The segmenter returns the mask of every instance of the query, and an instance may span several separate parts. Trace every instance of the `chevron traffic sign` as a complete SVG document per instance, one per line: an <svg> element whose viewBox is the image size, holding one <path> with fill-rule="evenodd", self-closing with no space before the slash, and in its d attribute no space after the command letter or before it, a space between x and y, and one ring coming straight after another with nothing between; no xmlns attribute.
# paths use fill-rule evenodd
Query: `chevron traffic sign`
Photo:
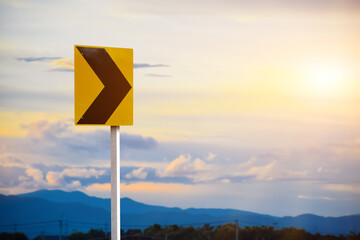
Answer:
<svg viewBox="0 0 360 240"><path fill-rule="evenodd" d="M112 126L129 125L133 125L133 49L103 47L85 46L75 45L75 61L74 65L75 71L75 125L108 125Z"/></svg>

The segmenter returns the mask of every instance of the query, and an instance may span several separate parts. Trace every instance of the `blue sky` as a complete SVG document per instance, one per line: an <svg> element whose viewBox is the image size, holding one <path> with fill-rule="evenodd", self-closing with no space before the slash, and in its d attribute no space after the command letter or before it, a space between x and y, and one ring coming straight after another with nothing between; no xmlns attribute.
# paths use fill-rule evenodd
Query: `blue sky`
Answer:
<svg viewBox="0 0 360 240"><path fill-rule="evenodd" d="M183 207L211 207L234 208L282 216L312 213L328 216L336 216L360 213L360 110L360 47L357 41L360 37L360 7L358 1L231 1L129 1L0 1L0 194L15 194L45 189L79 190L94 196L110 197L110 130L106 127L75 127L73 120L73 90L74 83L73 60L74 44L134 48L134 126L121 128L121 195L146 203Z"/></svg>

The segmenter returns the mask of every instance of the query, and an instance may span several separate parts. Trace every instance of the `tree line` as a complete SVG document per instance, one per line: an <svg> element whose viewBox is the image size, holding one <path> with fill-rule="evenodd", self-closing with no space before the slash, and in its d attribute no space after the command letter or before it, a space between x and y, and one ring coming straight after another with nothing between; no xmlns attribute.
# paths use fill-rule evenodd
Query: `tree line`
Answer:
<svg viewBox="0 0 360 240"><path fill-rule="evenodd" d="M129 239L164 240L360 240L360 233L351 232L347 235L325 235L318 233L311 233L304 231L306 230L292 227L279 229L276 229L272 226L252 226L240 227L235 224L230 223L223 225L213 226L206 224L200 227L171 225L163 227L157 223L143 230L139 229L129 229L126 231L121 230L121 235L123 240ZM106 240L110 239L110 233L106 233L101 229L92 229L86 233L76 231L66 237L70 240L88 240L101 239ZM0 240L29 240L23 233L0 233Z"/></svg>
<svg viewBox="0 0 360 240"><path fill-rule="evenodd" d="M122 233L122 234L126 240L126 236L150 236L157 239L174 240L237 240L235 239L242 240L360 240L360 233L350 233L346 236L340 235L337 236L333 235L322 235L318 233L313 234L305 231L306 230L292 227L288 228L276 229L272 226L252 226L240 227L235 224L230 223L223 225L219 225L215 227L208 224L206 224L201 227L196 227L191 226L185 227L175 225L171 225L164 227L158 224L152 225L144 230L136 229L130 229ZM79 240L77 239L69 239L72 240ZM237 238L235 237L237 232Z"/></svg>

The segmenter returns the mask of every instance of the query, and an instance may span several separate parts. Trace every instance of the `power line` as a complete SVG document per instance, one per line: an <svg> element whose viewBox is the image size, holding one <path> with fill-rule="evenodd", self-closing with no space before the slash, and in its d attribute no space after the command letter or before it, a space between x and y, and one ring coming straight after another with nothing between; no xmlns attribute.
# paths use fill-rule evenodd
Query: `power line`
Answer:
<svg viewBox="0 0 360 240"><path fill-rule="evenodd" d="M234 221L232 220L224 220L220 221L207 222L191 223L183 224L179 224L177 225L184 226L190 226L203 225L207 224L212 225L210 224L224 223L228 223Z"/></svg>
<svg viewBox="0 0 360 240"><path fill-rule="evenodd" d="M37 222L27 223L17 224L19 223L11 224L0 225L0 227L11 227L15 225L17 226L32 225L36 225L43 224L47 223L58 222L58 220L50 220L52 221Z"/></svg>
<svg viewBox="0 0 360 240"><path fill-rule="evenodd" d="M55 227L59 225L55 223L50 223L52 224L45 224L37 226L25 226L17 227L17 229L23 229L32 228L30 229L36 228L51 227Z"/></svg>
<svg viewBox="0 0 360 240"><path fill-rule="evenodd" d="M102 223L97 223L91 222L93 223L87 222L74 221L68 220L63 220L69 223L81 224L90 225L106 226L108 225L105 223L106 224Z"/></svg>
<svg viewBox="0 0 360 240"><path fill-rule="evenodd" d="M6 224L0 225L0 228L14 228L15 232L21 229L34 228L55 227L60 225L60 233L62 236L62 229L64 222L67 229L69 225L79 228L84 229L100 227L105 229L109 228L107 223L90 222L75 221L69 220L65 220L59 219L61 220L53 220L38 222L19 223L11 224ZM235 221L235 225L239 222L255 225L263 225L263 224L250 221L235 219L229 219L225 220L216 221L208 222L184 223L183 224L179 223L170 224L172 225L185 226L193 226L209 224L209 225L223 223L230 223ZM327 234L332 235L343 235L344 233L335 232L311 231L306 231L313 234L319 233L323 235ZM122 225L120 226L128 228L133 227L146 228L152 225L141 225L131 224L129 225ZM165 224L165 227L170 226Z"/></svg>

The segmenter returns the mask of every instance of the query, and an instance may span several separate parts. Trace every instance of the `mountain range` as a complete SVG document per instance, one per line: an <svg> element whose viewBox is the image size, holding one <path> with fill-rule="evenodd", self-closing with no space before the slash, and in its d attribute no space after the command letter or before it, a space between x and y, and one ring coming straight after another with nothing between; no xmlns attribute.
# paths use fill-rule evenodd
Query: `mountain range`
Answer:
<svg viewBox="0 0 360 240"><path fill-rule="evenodd" d="M40 234L53 235L58 235L61 229L64 235L70 234L75 231L87 232L91 228L101 228L105 231L110 231L110 199L106 199L89 196L81 192L66 192L58 190L41 190L31 193L7 196L0 194L0 232L6 231L10 232L17 231L24 232L31 239ZM276 228L291 227L303 228L307 231L334 235L347 234L351 231L360 232L360 214L340 217L324 217L311 214L305 214L294 217L280 217L233 209L194 208L184 209L149 205L135 201L129 198L121 198L121 226L124 230L136 228L143 229L156 223L162 225L170 225L175 224L185 226L193 225L195 227L201 226L207 223L215 225L238 222L241 227L252 226L270 225Z"/></svg>

